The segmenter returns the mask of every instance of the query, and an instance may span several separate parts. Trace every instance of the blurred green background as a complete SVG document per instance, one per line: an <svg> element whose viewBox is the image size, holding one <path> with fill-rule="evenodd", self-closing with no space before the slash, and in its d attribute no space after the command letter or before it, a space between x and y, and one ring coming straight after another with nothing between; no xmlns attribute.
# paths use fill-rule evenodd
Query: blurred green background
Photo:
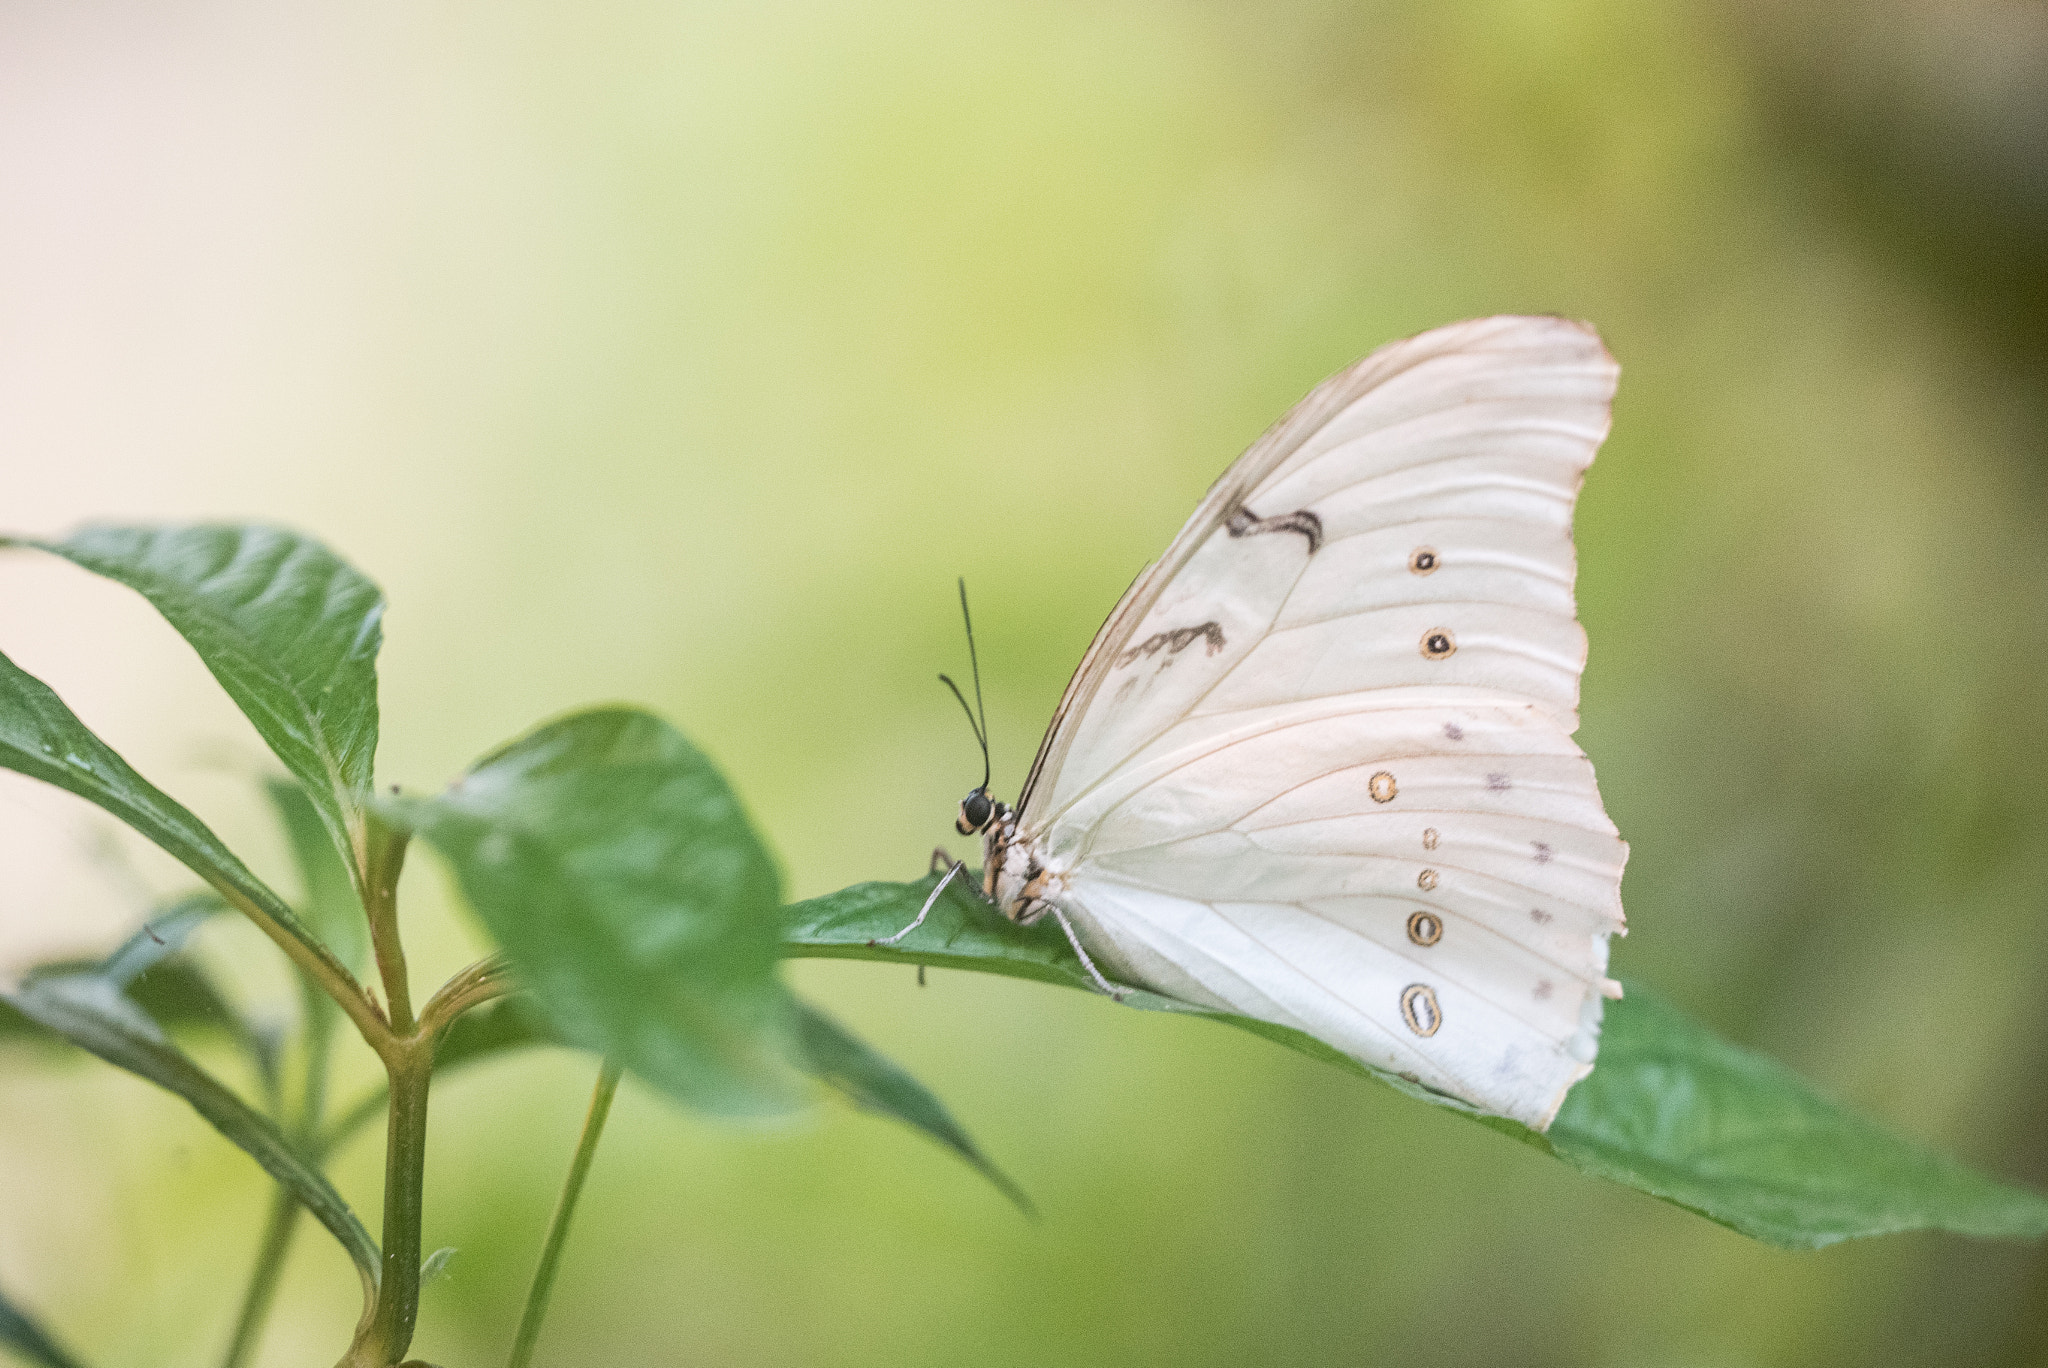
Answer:
<svg viewBox="0 0 2048 1368"><path fill-rule="evenodd" d="M1336 3L777 3L8 0L0 24L0 523L52 532L89 517L278 519L324 538L388 589L383 778L433 787L477 753L556 710L616 698L658 707L719 758L784 857L792 896L920 873L978 762L935 672L963 667L952 579L970 577L1005 796L1096 624L1231 458L1314 381L1389 338L1490 311L1556 311L1596 321L1624 366L1615 427L1580 506L1581 608L1592 642L1581 736L1633 853L1616 967L1896 1126L2007 1178L2048 1186L2048 533L2048 10L2007 0ZM2048 1363L2048 1266L2041 1249L1924 1235L1782 1254L1240 1033L1008 981L809 962L794 980L931 1084L1045 1210L1037 1225L924 1140L839 1107L760 1133L713 1128L628 1085L587 1195L541 1356L548 1365L1505 1363L1639 1365ZM268 1194L255 1166L143 1082L0 1052L0 1281L102 1368L215 1362ZM0 560L0 645L269 871L285 865L250 785L261 747L182 645L125 592L53 564ZM436 1090L426 1243L460 1251L426 1296L415 1354L455 1368L501 1361L595 1067L559 1053L504 1060ZM0 964L112 940L177 873L64 800L9 777L0 787ZM357 1306L346 1260L309 1227L261 1362L331 1363ZM428 859L407 872L416 975L451 972L478 942ZM216 927L206 953L247 963L254 1010L284 1014L289 996L254 934ZM340 1158L338 1181L374 1224L381 1148L374 1135Z"/></svg>

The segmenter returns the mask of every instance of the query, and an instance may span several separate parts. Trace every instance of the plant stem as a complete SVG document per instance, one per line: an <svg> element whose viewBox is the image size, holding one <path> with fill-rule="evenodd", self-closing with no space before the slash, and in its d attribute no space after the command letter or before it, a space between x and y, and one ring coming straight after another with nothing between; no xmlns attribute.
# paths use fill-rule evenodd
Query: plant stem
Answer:
<svg viewBox="0 0 2048 1368"><path fill-rule="evenodd" d="M410 1035L414 1026L406 961L398 927L397 886L410 836L370 817L366 831L365 908L374 954L386 992L390 1025L395 1035Z"/></svg>
<svg viewBox="0 0 2048 1368"><path fill-rule="evenodd" d="M577 1149L556 1206L507 1368L527 1368L535 1349L561 1259L567 1232L607 1119L620 1077L620 1065L608 1058L601 1067Z"/></svg>
<svg viewBox="0 0 2048 1368"><path fill-rule="evenodd" d="M290 1191L280 1185L275 1191L268 1221L245 1294L232 1341L222 1362L224 1368L243 1368L256 1348L265 1322L272 1307L286 1261L286 1255L302 1208Z"/></svg>
<svg viewBox="0 0 2048 1368"><path fill-rule="evenodd" d="M280 1185L273 1194L273 1203L242 1302L233 1337L222 1361L222 1368L243 1368L259 1345L261 1333L271 1311L303 1207L288 1189ZM309 975L299 975L302 1004L305 1074L294 1130L298 1141L317 1162L321 1129L325 1111L328 1074L337 1007Z"/></svg>
<svg viewBox="0 0 2048 1368"><path fill-rule="evenodd" d="M372 1368L387 1368L402 1358L411 1341L417 1319L421 1255L425 1146L433 1048L432 1038L414 1038L405 1043L410 1047L387 1061L390 1081L381 1280L376 1304L362 1348L369 1350L369 1358L358 1358Z"/></svg>

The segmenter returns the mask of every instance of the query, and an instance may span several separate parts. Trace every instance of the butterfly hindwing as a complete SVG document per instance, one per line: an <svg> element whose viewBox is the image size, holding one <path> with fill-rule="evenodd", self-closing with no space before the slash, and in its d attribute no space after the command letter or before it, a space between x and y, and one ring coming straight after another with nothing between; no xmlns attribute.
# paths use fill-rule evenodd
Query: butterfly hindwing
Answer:
<svg viewBox="0 0 2048 1368"><path fill-rule="evenodd" d="M1626 849L1601 810L1590 764L1548 717L1530 705L1445 704L1409 691L1401 697L1362 695L1338 704L1262 710L1229 729L1185 723L1057 823L1046 849L1070 871L1067 905L1115 966L1164 989L1158 959L1179 965L1178 995L1303 1029L1361 1059L1533 1124L1544 1122L1593 1053L1586 1004L1611 988L1604 974L1606 937L1621 927L1618 886ZM1402 993L1419 983L1433 994L1440 1025L1423 1036L1403 1011Z"/></svg>

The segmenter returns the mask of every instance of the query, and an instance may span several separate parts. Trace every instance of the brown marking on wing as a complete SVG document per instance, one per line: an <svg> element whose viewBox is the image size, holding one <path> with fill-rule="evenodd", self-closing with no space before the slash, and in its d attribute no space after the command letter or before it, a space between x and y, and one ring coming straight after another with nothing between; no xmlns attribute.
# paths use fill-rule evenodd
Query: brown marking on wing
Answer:
<svg viewBox="0 0 2048 1368"><path fill-rule="evenodd" d="M1319 516L1312 511L1304 510L1262 519L1240 504L1230 514L1224 525L1232 539L1261 533L1280 532L1298 532L1308 540L1310 555L1319 550L1324 533Z"/></svg>
<svg viewBox="0 0 2048 1368"><path fill-rule="evenodd" d="M1199 639L1205 641L1205 655L1212 656L1222 651L1227 643L1218 622L1210 621L1196 626L1179 628L1156 634L1124 651L1116 660L1117 667L1130 665L1142 657L1150 658L1164 648L1170 655L1177 655Z"/></svg>

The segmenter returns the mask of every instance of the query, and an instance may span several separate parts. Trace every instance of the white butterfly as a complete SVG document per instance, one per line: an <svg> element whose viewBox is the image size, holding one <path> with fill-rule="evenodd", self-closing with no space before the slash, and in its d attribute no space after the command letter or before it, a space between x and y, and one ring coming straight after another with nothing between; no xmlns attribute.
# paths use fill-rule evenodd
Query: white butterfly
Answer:
<svg viewBox="0 0 2048 1368"><path fill-rule="evenodd" d="M1542 1130L1595 1058L1603 999L1621 991L1605 974L1609 935L1625 931L1619 888L1627 849L1602 807L1591 763L1572 741L1586 636L1575 618L1572 506L1606 430L1618 369L1589 326L1551 317L1497 317L1453 325L1386 346L1319 386L1225 472L1160 559L1138 577L1094 640L1060 702L1015 810L974 789L960 807L959 829L984 835L984 894L1015 921L1057 916L1089 967L1180 999L1298 1028L1371 1065Z"/></svg>

